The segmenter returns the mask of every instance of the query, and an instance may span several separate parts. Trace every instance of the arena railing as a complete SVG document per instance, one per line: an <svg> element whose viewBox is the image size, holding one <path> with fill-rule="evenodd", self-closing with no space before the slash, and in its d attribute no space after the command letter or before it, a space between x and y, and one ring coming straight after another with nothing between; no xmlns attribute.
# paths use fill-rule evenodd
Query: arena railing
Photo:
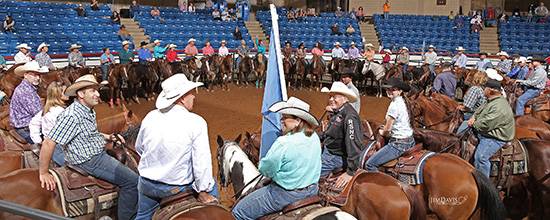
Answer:
<svg viewBox="0 0 550 220"><path fill-rule="evenodd" d="M0 211L9 213L20 216L25 217L32 219L51 220L68 220L71 218L68 218L50 213L45 211L40 210L28 207L18 204L10 202L4 200L0 200Z"/></svg>

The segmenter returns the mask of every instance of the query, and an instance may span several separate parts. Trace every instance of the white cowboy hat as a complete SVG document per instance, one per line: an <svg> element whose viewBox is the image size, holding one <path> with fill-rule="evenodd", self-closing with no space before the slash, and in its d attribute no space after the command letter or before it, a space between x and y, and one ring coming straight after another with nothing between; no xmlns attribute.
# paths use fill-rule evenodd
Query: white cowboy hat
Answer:
<svg viewBox="0 0 550 220"><path fill-rule="evenodd" d="M339 42L335 42L334 45L335 46L340 46L340 43Z"/></svg>
<svg viewBox="0 0 550 220"><path fill-rule="evenodd" d="M498 56L502 56L509 57L509 54L508 53L504 51L501 51L496 54Z"/></svg>
<svg viewBox="0 0 550 220"><path fill-rule="evenodd" d="M17 49L25 48L29 50L32 49L30 46L27 45L29 44L23 43L16 46Z"/></svg>
<svg viewBox="0 0 550 220"><path fill-rule="evenodd" d="M321 92L336 93L346 96L349 100L351 102L355 102L357 99L357 97L353 91L348 88L345 84L339 81L335 81L332 85L330 89L331 90L321 90Z"/></svg>
<svg viewBox="0 0 550 220"><path fill-rule="evenodd" d="M532 58L533 57L529 56L527 57L526 58L526 59L528 63L532 62Z"/></svg>
<svg viewBox="0 0 550 220"><path fill-rule="evenodd" d="M370 43L368 43L364 46L367 47L374 48L374 45Z"/></svg>
<svg viewBox="0 0 550 220"><path fill-rule="evenodd" d="M489 68L485 70L486 73L488 78L493 79L498 81L502 81L503 79L503 78L495 69Z"/></svg>
<svg viewBox="0 0 550 220"><path fill-rule="evenodd" d="M406 47L403 47L400 49L405 50L409 51L410 50Z"/></svg>
<svg viewBox="0 0 550 220"><path fill-rule="evenodd" d="M224 40L222 40L221 43L226 43L226 41Z"/></svg>
<svg viewBox="0 0 550 220"><path fill-rule="evenodd" d="M32 72L45 73L49 72L49 71L48 67L40 67L40 66L37 61L33 61L35 60L27 62L23 65L17 67L14 71L16 75L22 75L27 72Z"/></svg>
<svg viewBox="0 0 550 220"><path fill-rule="evenodd" d="M130 42L128 41L123 41L122 44L122 46L130 44Z"/></svg>
<svg viewBox="0 0 550 220"><path fill-rule="evenodd" d="M197 82L189 81L184 74L179 73L174 75L163 81L161 85L163 91L159 95L156 101L156 109L164 109L171 106L175 101L185 94L191 90L204 84L201 82Z"/></svg>
<svg viewBox="0 0 550 220"><path fill-rule="evenodd" d="M517 63L521 62L526 63L527 62L527 58L522 56L520 57L515 59L514 62L518 62Z"/></svg>
<svg viewBox="0 0 550 220"><path fill-rule="evenodd" d="M66 88L65 93L66 96L76 96L77 91L84 88L92 86L99 86L99 85L95 77L91 74L87 74L78 78L73 84Z"/></svg>
<svg viewBox="0 0 550 220"><path fill-rule="evenodd" d="M274 112L278 112L282 114L286 114L295 116L300 118L306 121L310 124L314 126L318 126L319 124L316 118L309 112L310 108L310 105L303 101L299 99L294 97L290 97L287 101L282 101L275 103L270 107L269 106L269 111Z"/></svg>
<svg viewBox="0 0 550 220"><path fill-rule="evenodd" d="M390 54L392 53L391 50L387 49L382 50L387 53L391 53Z"/></svg>
<svg viewBox="0 0 550 220"><path fill-rule="evenodd" d="M0 91L0 101L4 100L3 99L6 95L6 93L2 91Z"/></svg>
<svg viewBox="0 0 550 220"><path fill-rule="evenodd" d="M40 52L43 47L49 47L50 45L45 43L44 41L43 43L42 43L38 46L37 51Z"/></svg>
<svg viewBox="0 0 550 220"><path fill-rule="evenodd" d="M170 44L169 43L168 48L175 48L178 46L174 44Z"/></svg>
<svg viewBox="0 0 550 220"><path fill-rule="evenodd" d="M157 39L155 40L154 41L155 45L156 43L160 43L162 41Z"/></svg>
<svg viewBox="0 0 550 220"><path fill-rule="evenodd" d="M75 44L71 44L70 48L69 49L69 50L78 49L82 47L81 45Z"/></svg>
<svg viewBox="0 0 550 220"><path fill-rule="evenodd" d="M429 45L428 48L434 48L435 50L436 47L432 45Z"/></svg>
<svg viewBox="0 0 550 220"><path fill-rule="evenodd" d="M352 41L350 44L351 45L355 45L355 42Z"/></svg>
<svg viewBox="0 0 550 220"><path fill-rule="evenodd" d="M458 47L454 49L457 51L466 51L464 50L466 49L461 46Z"/></svg>
<svg viewBox="0 0 550 220"><path fill-rule="evenodd" d="M196 42L197 41L193 38L190 38L188 41L188 43L192 42Z"/></svg>

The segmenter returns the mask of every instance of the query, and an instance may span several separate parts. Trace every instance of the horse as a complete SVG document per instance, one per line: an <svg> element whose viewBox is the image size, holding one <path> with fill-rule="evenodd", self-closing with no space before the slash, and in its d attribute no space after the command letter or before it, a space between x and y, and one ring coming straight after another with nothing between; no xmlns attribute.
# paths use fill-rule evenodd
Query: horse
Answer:
<svg viewBox="0 0 550 220"><path fill-rule="evenodd" d="M283 70L285 74L285 79L288 83L288 86L291 86L291 81L293 78L295 74L294 71L295 66L292 61L290 57L285 57L287 56L283 57Z"/></svg>
<svg viewBox="0 0 550 220"><path fill-rule="evenodd" d="M490 180L461 158L455 155L447 153L438 153L431 156L425 160L421 175L423 179L423 183L413 186L423 193L425 201L428 205L429 211L440 219L466 219L471 218L475 215L480 214L482 218L499 219L504 219L505 210L497 191ZM367 135L375 140L366 151L366 155L361 161L361 166L364 166L369 157L370 153L380 149L384 144L383 138L376 131L372 129L370 123L366 123L369 129L366 129Z"/></svg>
<svg viewBox="0 0 550 220"><path fill-rule="evenodd" d="M162 81L163 81L173 75L172 68L171 64L167 61L163 59L157 59L150 64L152 64L152 68L155 72L157 77L157 79L153 84L154 90L155 92L159 92L162 90L161 85Z"/></svg>
<svg viewBox="0 0 550 220"><path fill-rule="evenodd" d="M294 67L294 72L292 75L292 81L295 83L293 83L296 88L301 88L303 85L305 78L306 80L307 68L307 64L305 58L297 58Z"/></svg>
<svg viewBox="0 0 550 220"><path fill-rule="evenodd" d="M224 141L221 136L217 136L218 150L217 156L218 160L218 172L221 182L222 187L227 187L231 182L235 193L235 197L238 200L256 190L261 183L261 178L256 178L261 175L253 163L250 161L245 153L241 149L238 143L241 138L241 134L233 141ZM312 216L307 219L324 219L328 218L333 219L356 219L348 214L337 209L330 209L330 212L319 215ZM277 219L275 216L268 219ZM284 220L285 216L280 215ZM301 214L302 217L305 214Z"/></svg>
<svg viewBox="0 0 550 220"><path fill-rule="evenodd" d="M231 81L233 73L233 62L234 62L231 54L225 56L220 59L222 59L219 72L217 78L220 80L221 84L223 90L225 90L229 91L228 83Z"/></svg>
<svg viewBox="0 0 550 220"><path fill-rule="evenodd" d="M200 61L202 63L200 71L200 75L205 79L207 91L213 91L214 87L216 83L217 77L219 74L220 67L221 63L221 58L218 54L214 54L212 55L203 57Z"/></svg>
<svg viewBox="0 0 550 220"><path fill-rule="evenodd" d="M256 75L256 87L262 88L264 84L265 80L265 76L267 68L267 60L266 60L264 55L262 54L257 54L254 60L254 62L255 70L253 71Z"/></svg>
<svg viewBox="0 0 550 220"><path fill-rule="evenodd" d="M341 73L340 70L340 65L343 59L341 58L339 58L333 57L330 63L329 70L330 75L331 75L333 83L335 81L339 81L339 74Z"/></svg>
<svg viewBox="0 0 550 220"><path fill-rule="evenodd" d="M79 68L77 67L67 66L58 70L62 71L62 73L63 79L65 83L69 83L71 84L75 82L78 78L84 75L89 74L93 75L97 78L100 78L101 74L101 72L100 68L92 67L85 67Z"/></svg>
<svg viewBox="0 0 550 220"><path fill-rule="evenodd" d="M382 81L385 75L385 71L384 66L373 61L365 61L364 65L361 72L365 80L363 82L363 87L366 87L366 80L369 79L371 80L371 85L370 85L372 88L375 81L377 90L376 97L380 98L383 94L382 87Z"/></svg>
<svg viewBox="0 0 550 220"><path fill-rule="evenodd" d="M121 98L124 102L125 97L124 93L127 93L128 87L128 75L130 64L111 64L109 73L108 78L110 89L110 94L109 105L112 109L115 103L117 105L121 105Z"/></svg>
<svg viewBox="0 0 550 220"><path fill-rule="evenodd" d="M550 122L550 98L548 94L543 94L531 100L526 104L528 107L527 114L531 114L534 117L546 122Z"/></svg>
<svg viewBox="0 0 550 220"><path fill-rule="evenodd" d="M133 113L133 111L127 109L125 105L121 106L122 111L116 114L97 120L97 129L102 133L107 134L111 134L120 133L124 131L128 130L128 128L136 125L139 125L141 121L137 115Z"/></svg>
<svg viewBox="0 0 550 220"><path fill-rule="evenodd" d="M245 56L241 58L241 60L238 65L237 80L237 85L239 84L248 85L249 78L250 74L257 75L255 71L255 69L254 62L252 58L248 56Z"/></svg>
<svg viewBox="0 0 550 220"><path fill-rule="evenodd" d="M520 127L525 128L533 132L535 132L538 138L544 140L550 141L550 124L547 123L539 119L529 115L524 115L522 116L516 116L515 119L516 128Z"/></svg>
<svg viewBox="0 0 550 220"><path fill-rule="evenodd" d="M320 90L322 85L321 83L321 79L323 75L324 75L326 71L326 67L322 60L324 58L320 57L322 56L314 55L311 61L310 67L311 66L309 74L310 74L310 78L309 79L311 88L312 87L317 88L318 92Z"/></svg>
<svg viewBox="0 0 550 220"><path fill-rule="evenodd" d="M12 95L14 90L19 84L23 78L23 77L24 76L15 74L15 68L16 68L23 65L24 64L15 64L3 73L2 77L0 79L0 91L2 91L6 93L6 95L5 99L11 98Z"/></svg>
<svg viewBox="0 0 550 220"><path fill-rule="evenodd" d="M198 71L202 68L202 64L199 59L195 57L191 57L181 62L182 73L184 73L190 81L199 81L200 75L200 71Z"/></svg>
<svg viewBox="0 0 550 220"><path fill-rule="evenodd" d="M143 97L149 100L154 96L155 86L159 78L156 72L151 63L139 64L141 63L134 63L129 69L128 73L129 91L132 95L132 99L137 103L139 103L138 97L139 93L143 93Z"/></svg>

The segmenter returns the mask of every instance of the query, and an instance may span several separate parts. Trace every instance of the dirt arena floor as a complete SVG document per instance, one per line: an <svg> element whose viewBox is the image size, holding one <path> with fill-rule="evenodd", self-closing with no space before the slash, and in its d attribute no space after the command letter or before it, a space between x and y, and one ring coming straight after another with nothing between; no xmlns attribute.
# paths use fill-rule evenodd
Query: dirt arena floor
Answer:
<svg viewBox="0 0 550 220"><path fill-rule="evenodd" d="M259 129L261 125L261 108L263 93L263 89L257 89L251 86L243 88L231 85L229 91L222 91L208 92L201 88L195 100L193 111L207 120L212 154L213 171L217 176L217 168L216 151L217 147L216 140L217 135L221 135L225 139L233 139L246 131L255 131ZM361 118L379 121L383 120L389 101L387 97L379 98L367 96L361 96ZM295 91L291 89L288 93L289 97L294 96L303 100L310 104L312 113L318 117L322 115L328 100L327 94L315 91L305 90ZM154 108L154 101L150 101L139 104L128 104L127 108L131 110L141 118ZM112 109L105 104L100 104L96 109L98 118L102 118L120 111L120 108L116 107ZM222 203L227 206L232 205L232 190L220 188Z"/></svg>

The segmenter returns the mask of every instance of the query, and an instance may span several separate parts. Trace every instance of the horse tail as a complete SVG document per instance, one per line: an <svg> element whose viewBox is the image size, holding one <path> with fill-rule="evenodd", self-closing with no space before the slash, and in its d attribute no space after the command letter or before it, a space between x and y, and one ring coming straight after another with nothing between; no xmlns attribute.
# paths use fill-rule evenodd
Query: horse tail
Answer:
<svg viewBox="0 0 550 220"><path fill-rule="evenodd" d="M506 211L504 205L500 199L498 192L489 178L485 176L479 171L476 169L471 172L476 182L479 194L478 199L477 207L480 209L481 219L485 219L496 220L505 219L506 215Z"/></svg>
<svg viewBox="0 0 550 220"><path fill-rule="evenodd" d="M411 208L411 213L409 219L414 220L423 220L427 218L427 211L426 213L427 208L422 195L419 191L408 185L402 184L400 184L409 201Z"/></svg>

